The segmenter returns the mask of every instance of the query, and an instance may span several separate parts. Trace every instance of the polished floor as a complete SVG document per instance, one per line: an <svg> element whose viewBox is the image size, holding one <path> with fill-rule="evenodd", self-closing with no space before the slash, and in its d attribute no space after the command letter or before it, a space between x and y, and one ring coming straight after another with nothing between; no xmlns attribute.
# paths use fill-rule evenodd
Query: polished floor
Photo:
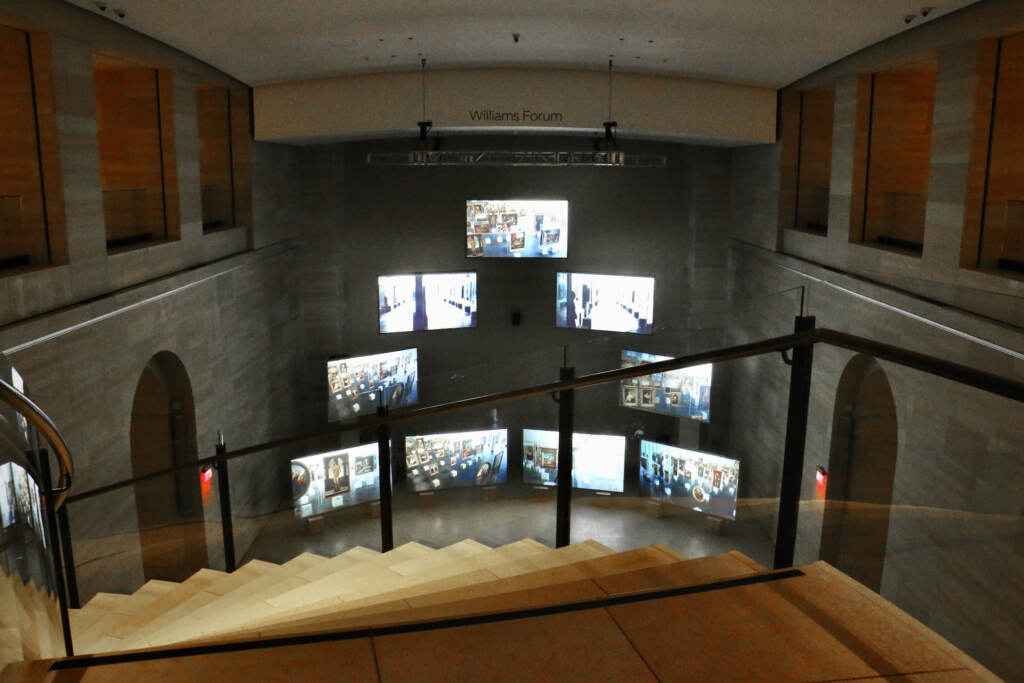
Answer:
<svg viewBox="0 0 1024 683"><path fill-rule="evenodd" d="M629 497L587 497L574 498L571 514L571 542L593 539L619 552L660 542L692 559L736 549L768 567L771 563L773 544L768 521L748 514L739 521L719 520L693 511L665 506L650 508L646 500ZM406 494L395 498L393 526L395 546L412 541L436 548L469 538L494 547L527 537L555 547L555 498L553 489L538 491L525 487L515 491L498 489L488 490L443 491L423 498ZM311 521L296 519L291 508L274 513L240 563L254 558L279 563L305 551L332 557L356 545L381 550L381 526L374 507L365 504Z"/></svg>

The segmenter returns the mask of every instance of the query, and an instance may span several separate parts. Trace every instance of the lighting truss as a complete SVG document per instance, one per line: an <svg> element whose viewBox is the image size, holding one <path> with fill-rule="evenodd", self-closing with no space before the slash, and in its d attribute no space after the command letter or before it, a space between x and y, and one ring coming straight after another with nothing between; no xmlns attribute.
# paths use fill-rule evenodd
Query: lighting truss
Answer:
<svg viewBox="0 0 1024 683"><path fill-rule="evenodd" d="M570 166L631 167L653 168L666 166L665 155L634 154L616 150L604 151L509 151L505 150L475 151L414 150L407 152L384 152L368 153L367 160L368 165L385 166L551 166L566 167Z"/></svg>

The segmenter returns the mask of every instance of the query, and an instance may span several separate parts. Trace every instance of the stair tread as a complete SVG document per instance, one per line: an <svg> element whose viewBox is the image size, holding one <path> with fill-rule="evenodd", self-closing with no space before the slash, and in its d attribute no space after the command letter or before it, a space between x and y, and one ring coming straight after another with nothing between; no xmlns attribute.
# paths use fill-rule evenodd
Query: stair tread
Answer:
<svg viewBox="0 0 1024 683"><path fill-rule="evenodd" d="M277 571L269 572L219 599L207 602L174 622L163 624L161 629L146 632L133 644L140 646L153 642L167 643L176 642L206 630L208 624L225 622L236 623L252 612L252 605L262 605L273 596L298 589L318 579L319 574L332 569L337 573L356 567L363 567L362 572L371 575L387 570L388 565L431 555L435 550L418 543L406 543L386 553L380 553L358 546L348 550L330 559L305 553L281 565Z"/></svg>
<svg viewBox="0 0 1024 683"><path fill-rule="evenodd" d="M427 620L446 617L474 614L604 597L610 594L597 580L604 577L627 577L650 568L670 567L687 561L680 561L655 548L647 547L608 556L602 556L515 577L499 578L466 587L449 585L446 590L359 607L332 615L328 614L287 623L270 624L254 629L247 629L233 636L225 634L217 642L246 637L267 637ZM729 565L733 570L748 574L754 571L745 564L734 560ZM683 583L702 583L684 572L673 575ZM655 575L658 587L663 586L671 574Z"/></svg>
<svg viewBox="0 0 1024 683"><path fill-rule="evenodd" d="M481 596L572 581L582 581L593 575L621 571L625 568L645 567L678 561L656 549L644 548L608 555L596 554L610 550L601 545L578 543L582 555L595 555L579 560L573 553L555 551L537 544L544 552L535 551L533 556L461 573L407 588L378 594L371 599L315 605L270 616L251 623L244 632L264 633L267 629L282 628L288 630L297 624L308 625L324 621L331 622L349 615L373 614L394 609L426 606L438 601L434 596L443 595L442 600L460 600L472 596ZM496 553L515 544L495 549ZM573 547L569 546L559 551L565 551Z"/></svg>

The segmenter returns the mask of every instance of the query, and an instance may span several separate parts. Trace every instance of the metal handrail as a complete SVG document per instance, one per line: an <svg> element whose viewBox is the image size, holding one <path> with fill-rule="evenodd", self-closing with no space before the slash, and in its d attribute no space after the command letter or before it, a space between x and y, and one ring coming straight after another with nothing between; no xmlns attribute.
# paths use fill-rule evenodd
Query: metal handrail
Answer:
<svg viewBox="0 0 1024 683"><path fill-rule="evenodd" d="M73 462L66 442L52 419L22 392L4 380L0 378L0 398L23 416L43 437L56 455L60 469L57 487L52 490L55 495L54 510L58 509L65 501L71 487L73 475Z"/></svg>
<svg viewBox="0 0 1024 683"><path fill-rule="evenodd" d="M70 496L67 502L75 502L184 469L208 466L268 450L341 433L409 421L508 401L575 389L699 365L739 359L821 342L849 350L872 354L878 358L945 378L1018 401L1024 401L1024 383L943 359L826 328L812 330L636 366L604 371L569 379L404 411L396 414L368 416L336 423L330 427L256 444L95 488Z"/></svg>

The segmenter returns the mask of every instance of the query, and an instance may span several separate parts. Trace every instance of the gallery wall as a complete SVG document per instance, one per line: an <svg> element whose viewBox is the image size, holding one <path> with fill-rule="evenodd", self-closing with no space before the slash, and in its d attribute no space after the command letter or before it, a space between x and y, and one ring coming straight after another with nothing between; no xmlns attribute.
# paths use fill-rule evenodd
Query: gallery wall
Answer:
<svg viewBox="0 0 1024 683"><path fill-rule="evenodd" d="M416 167L372 166L366 162L368 152L411 149L413 141L354 142L333 147L344 168L337 186L343 195L343 212L332 244L325 242L305 283L312 295L302 295L304 311L317 311L311 348L307 350L304 375L317 399L307 419L326 416L325 362L332 355L359 355L414 346L419 348L421 406L556 380L564 358L579 374L617 367L623 347L672 356L715 347L722 339L725 251L729 180L728 149L622 141L623 150L667 154L666 168ZM569 202L569 253L566 259L468 259L464 256L466 199L565 199ZM377 275L468 270L478 272L478 320L476 328L381 334L378 327ZM561 271L655 276L655 331L651 336L555 328L555 273ZM618 406L617 384L578 392L577 430L620 434L637 425L647 425L648 437L680 438L678 421ZM509 138L449 137L440 142L444 149L590 149L594 143L589 138L524 136ZM532 400L499 407L498 426L553 428L557 425L557 404ZM485 413L434 420L422 427L440 433L461 420L467 423L457 428L490 427L494 416ZM687 423L682 429L686 446L697 447L698 431ZM513 443L510 480L519 481L519 456ZM520 324L513 324L513 312L519 312Z"/></svg>

